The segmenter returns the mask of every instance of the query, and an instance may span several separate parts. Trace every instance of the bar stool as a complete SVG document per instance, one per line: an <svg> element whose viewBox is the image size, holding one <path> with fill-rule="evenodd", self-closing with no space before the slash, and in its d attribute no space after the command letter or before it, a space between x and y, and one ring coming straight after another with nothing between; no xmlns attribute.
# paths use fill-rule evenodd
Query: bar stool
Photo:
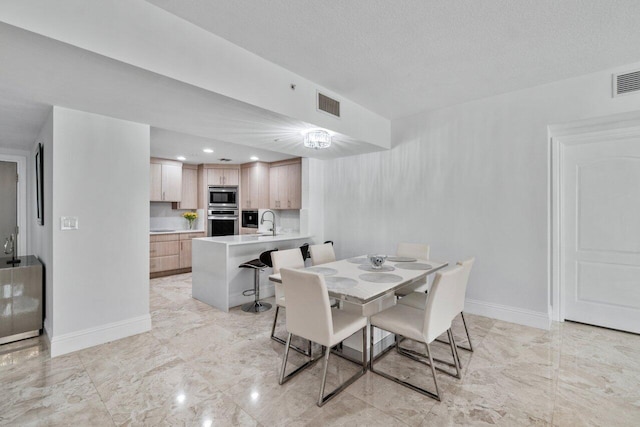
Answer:
<svg viewBox="0 0 640 427"><path fill-rule="evenodd" d="M239 268L249 268L254 269L254 289L244 290L242 295L246 296L255 295L254 302L247 303L241 306L243 311L257 313L269 310L272 304L260 302L259 288L260 274L261 271L268 267L272 267L271 253L279 249L273 249L261 253L258 259L251 260L240 265Z"/></svg>

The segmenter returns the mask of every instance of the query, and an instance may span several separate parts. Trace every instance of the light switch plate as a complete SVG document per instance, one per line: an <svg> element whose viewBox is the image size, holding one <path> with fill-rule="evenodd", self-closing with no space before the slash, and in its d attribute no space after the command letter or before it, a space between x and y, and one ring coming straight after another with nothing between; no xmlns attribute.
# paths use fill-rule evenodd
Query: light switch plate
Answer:
<svg viewBox="0 0 640 427"><path fill-rule="evenodd" d="M76 230L79 228L78 225L78 217L74 217L64 216L60 218L60 224L61 230Z"/></svg>

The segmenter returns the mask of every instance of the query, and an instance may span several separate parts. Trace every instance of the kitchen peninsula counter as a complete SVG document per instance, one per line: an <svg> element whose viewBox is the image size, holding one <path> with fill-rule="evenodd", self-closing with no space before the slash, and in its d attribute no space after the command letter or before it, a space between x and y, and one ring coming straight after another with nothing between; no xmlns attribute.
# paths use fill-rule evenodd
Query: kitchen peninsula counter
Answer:
<svg viewBox="0 0 640 427"><path fill-rule="evenodd" d="M253 301L254 296L244 296L241 292L254 288L254 269L239 268L239 264L258 258L261 252L273 249L285 250L298 247L305 243L314 244L309 234L292 233L273 236L269 235L240 235L198 238L192 240L192 296L205 303L225 311L232 307ZM261 273L260 284L260 295L261 299L274 295L273 284L268 282L268 277L271 273L271 269L267 268Z"/></svg>

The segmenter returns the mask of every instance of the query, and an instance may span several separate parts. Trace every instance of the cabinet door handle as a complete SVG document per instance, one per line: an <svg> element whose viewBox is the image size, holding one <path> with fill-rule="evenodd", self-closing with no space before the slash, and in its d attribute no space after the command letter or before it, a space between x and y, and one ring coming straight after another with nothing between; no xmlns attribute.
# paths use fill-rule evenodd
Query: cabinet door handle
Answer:
<svg viewBox="0 0 640 427"><path fill-rule="evenodd" d="M165 193L163 190L162 196L162 200L165 200Z"/></svg>

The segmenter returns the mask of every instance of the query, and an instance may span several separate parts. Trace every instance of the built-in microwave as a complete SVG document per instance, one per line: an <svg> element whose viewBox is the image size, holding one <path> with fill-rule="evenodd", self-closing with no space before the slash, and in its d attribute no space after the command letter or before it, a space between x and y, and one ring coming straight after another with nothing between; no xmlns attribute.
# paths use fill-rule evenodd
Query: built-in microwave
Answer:
<svg viewBox="0 0 640 427"><path fill-rule="evenodd" d="M242 211L242 227L245 228L258 228L258 211L256 210L245 210L247 211Z"/></svg>
<svg viewBox="0 0 640 427"><path fill-rule="evenodd" d="M237 199L237 187L221 187L209 186L209 208L238 208Z"/></svg>

